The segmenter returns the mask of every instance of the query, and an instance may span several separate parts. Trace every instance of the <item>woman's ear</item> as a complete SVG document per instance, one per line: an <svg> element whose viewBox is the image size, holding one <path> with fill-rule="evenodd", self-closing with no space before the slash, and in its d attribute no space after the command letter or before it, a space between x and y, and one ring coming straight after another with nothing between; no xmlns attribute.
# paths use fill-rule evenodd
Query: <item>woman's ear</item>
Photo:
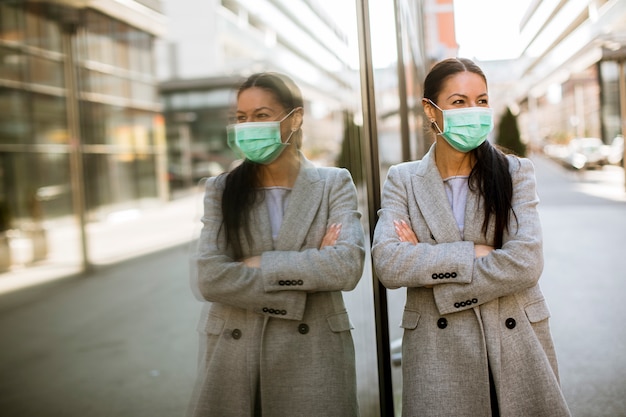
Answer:
<svg viewBox="0 0 626 417"><path fill-rule="evenodd" d="M436 119L436 114L434 106L431 103L428 99L424 98L422 100L422 104L424 108L424 111L428 119L432 121L432 120Z"/></svg>
<svg viewBox="0 0 626 417"><path fill-rule="evenodd" d="M291 127L290 129L295 132L301 128L303 121L303 109L304 108L300 107L295 109L292 115L291 122Z"/></svg>

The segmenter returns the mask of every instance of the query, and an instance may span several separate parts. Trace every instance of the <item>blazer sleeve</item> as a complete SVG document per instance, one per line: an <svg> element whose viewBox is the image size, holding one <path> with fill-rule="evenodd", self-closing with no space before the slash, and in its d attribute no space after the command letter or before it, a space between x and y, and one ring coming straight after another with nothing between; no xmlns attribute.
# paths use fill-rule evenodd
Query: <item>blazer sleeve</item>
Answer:
<svg viewBox="0 0 626 417"><path fill-rule="evenodd" d="M510 157L509 160L513 183L513 193L512 206L514 215L511 216L508 231L504 233L502 248L494 250L487 256L475 259L473 263L472 281L468 284L462 285L451 283L436 286L433 290L436 304L441 314L446 314L474 307L500 297L510 295L536 285L543 269L543 252L541 224L537 208L539 201L536 191L536 182L533 165L530 159Z"/></svg>
<svg viewBox="0 0 626 417"><path fill-rule="evenodd" d="M262 254L261 269L266 292L282 292L294 287L284 284L295 281L298 289L307 292L332 291L349 291L355 288L362 275L365 255L363 228L360 221L361 215L358 210L357 193L351 175L346 169L326 168L326 196L319 196L328 207L320 207L318 215L322 217L310 226L320 228L318 235L323 236L327 228L335 222L342 225L340 234L335 245L319 248L321 240L314 242L315 247L304 248L300 250L284 251L267 251Z"/></svg>
<svg viewBox="0 0 626 417"><path fill-rule="evenodd" d="M203 225L199 239L197 252L192 260L192 277L196 280L200 294L205 300L220 303L254 311L261 314L288 319L298 320L302 318L306 302L306 294L298 291L266 292L261 275L261 269L247 267L244 263L233 260L226 247L225 237L223 231L221 205L223 188L220 184L223 177L213 177L207 181L204 199L204 213L201 220Z"/></svg>
<svg viewBox="0 0 626 417"><path fill-rule="evenodd" d="M444 281L440 280L434 281L432 277L434 272L445 270L454 272L454 276L448 279L463 283L471 282L472 263L474 258L473 243L460 241L436 244L429 243L429 239L425 236L426 230L415 230L416 222L411 221L410 207L416 203L410 199L415 198L410 185L410 179L413 174L408 166L424 162L414 162L390 167L382 192L381 208L378 213L379 217L375 228L372 249L373 262L378 278L385 287L392 289L403 287L420 287L433 285ZM394 220L404 220L413 226L420 243L416 244L400 241L394 227Z"/></svg>

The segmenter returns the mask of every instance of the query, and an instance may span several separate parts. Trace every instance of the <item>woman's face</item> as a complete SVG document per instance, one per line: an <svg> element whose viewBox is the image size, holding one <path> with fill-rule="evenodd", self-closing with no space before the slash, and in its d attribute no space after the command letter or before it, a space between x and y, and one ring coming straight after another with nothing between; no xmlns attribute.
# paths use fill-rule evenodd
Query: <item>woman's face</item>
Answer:
<svg viewBox="0 0 626 417"><path fill-rule="evenodd" d="M466 71L449 76L444 82L438 96L434 98L435 103L443 110L470 107L489 107L487 85L481 76L472 72ZM443 129L443 113L426 100L423 103L428 118L436 121L437 125Z"/></svg>
<svg viewBox="0 0 626 417"><path fill-rule="evenodd" d="M291 109L285 109L273 93L263 88L257 87L252 87L242 91L239 95L237 102L236 119L237 123L252 122L262 122L279 121L287 116ZM297 123L298 117L290 117L281 122L281 137L284 142L289 135L294 127L296 130L300 127ZM296 109L292 115L299 112Z"/></svg>

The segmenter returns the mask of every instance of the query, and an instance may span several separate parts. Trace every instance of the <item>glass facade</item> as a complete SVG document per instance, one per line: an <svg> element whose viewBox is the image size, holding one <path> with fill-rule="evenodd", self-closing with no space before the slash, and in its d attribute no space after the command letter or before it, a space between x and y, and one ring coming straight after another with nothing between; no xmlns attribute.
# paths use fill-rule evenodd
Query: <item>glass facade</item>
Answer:
<svg viewBox="0 0 626 417"><path fill-rule="evenodd" d="M38 229L45 238L44 248L51 251L55 236L63 231L77 236L80 225L73 221L82 207L86 221L99 220L113 211L140 205L142 201L166 198L161 182L165 182L165 175L159 171L159 159L164 157L164 138L153 64L153 35L93 9L71 9L52 2L5 1L0 3L0 205L3 214L1 234L23 239L26 230ZM41 256L18 254L11 247L8 257L24 265L46 258L45 253ZM80 252L66 257L80 263ZM72 164L73 154L77 154L80 163Z"/></svg>

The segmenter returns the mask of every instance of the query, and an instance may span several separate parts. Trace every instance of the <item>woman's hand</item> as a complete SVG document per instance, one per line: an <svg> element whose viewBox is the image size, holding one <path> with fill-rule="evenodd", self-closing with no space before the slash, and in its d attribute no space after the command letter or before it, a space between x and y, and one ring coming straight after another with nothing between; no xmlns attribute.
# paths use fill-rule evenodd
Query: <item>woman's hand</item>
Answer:
<svg viewBox="0 0 626 417"><path fill-rule="evenodd" d="M323 238L320 248L321 249L326 246L334 246L339 236L341 229L341 223L334 223L329 226L326 233Z"/></svg>
<svg viewBox="0 0 626 417"><path fill-rule="evenodd" d="M475 254L475 258L480 258L489 255L494 249L494 247L486 245L476 244L474 246Z"/></svg>
<svg viewBox="0 0 626 417"><path fill-rule="evenodd" d="M331 246L335 245L337 239L340 233L341 229L341 224L331 224L328 229L323 239L321 244L320 249L326 246ZM260 268L261 264L261 256L255 256L243 259L242 261L247 267L254 268Z"/></svg>
<svg viewBox="0 0 626 417"><path fill-rule="evenodd" d="M400 241L403 242L408 242L414 244L420 243L419 242L416 235L412 229L405 220L394 220L394 227Z"/></svg>
<svg viewBox="0 0 626 417"><path fill-rule="evenodd" d="M253 268L260 268L261 260L261 256L254 256L244 259L242 262L247 266Z"/></svg>

